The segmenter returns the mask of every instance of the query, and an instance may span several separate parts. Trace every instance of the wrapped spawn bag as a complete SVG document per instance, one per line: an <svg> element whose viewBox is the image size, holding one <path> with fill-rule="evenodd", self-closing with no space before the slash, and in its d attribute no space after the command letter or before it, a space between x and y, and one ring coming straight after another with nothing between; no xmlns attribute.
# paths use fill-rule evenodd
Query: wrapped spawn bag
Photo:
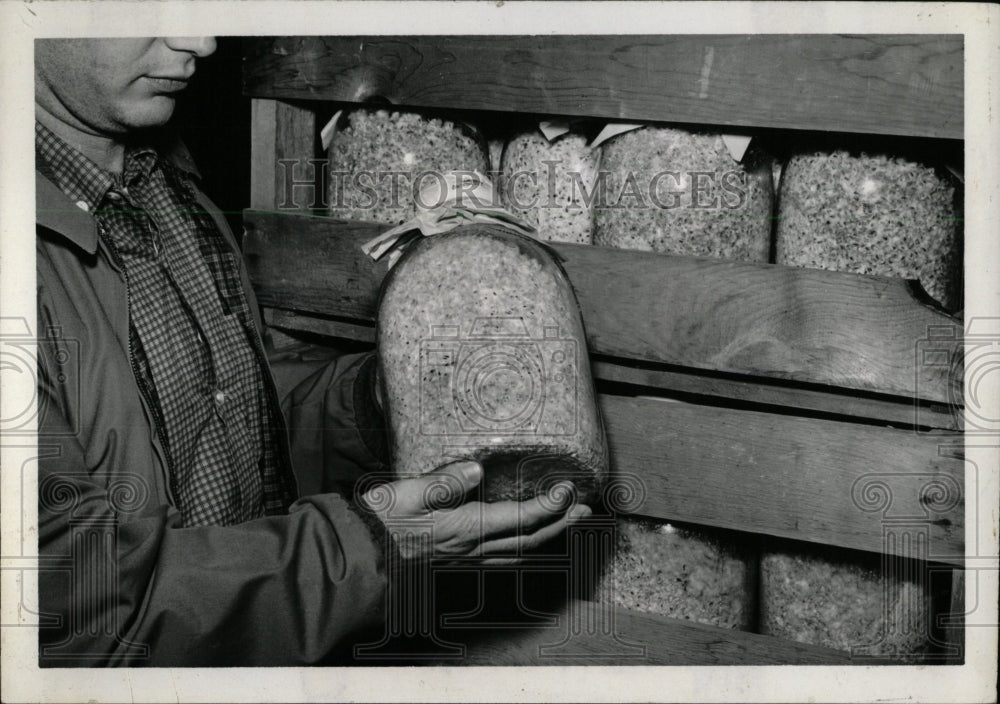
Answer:
<svg viewBox="0 0 1000 704"><path fill-rule="evenodd" d="M328 155L330 165L329 214L343 219L398 224L411 219L417 212L415 195L427 184L453 171L486 173L489 169L489 158L484 140L474 129L464 124L428 118L416 113L360 109L351 112L337 120L338 126L330 140Z"/></svg>
<svg viewBox="0 0 1000 704"><path fill-rule="evenodd" d="M773 201L772 160L751 145L739 163L734 159L720 135L696 133L665 127L643 127L614 137L602 145L601 172L604 179L595 211L594 244L680 255L722 258L765 263L769 260Z"/></svg>
<svg viewBox="0 0 1000 704"><path fill-rule="evenodd" d="M960 307L961 287L961 261L954 206L954 189L950 179L927 166L903 159L838 151L795 155L785 165L780 185L779 214L776 235L776 262L780 264L919 280L926 292L950 311Z"/></svg>
<svg viewBox="0 0 1000 704"><path fill-rule="evenodd" d="M519 134L509 141L503 151L501 179L504 204L509 210L537 227L541 237L548 241L593 244L593 202L587 200L593 191L600 164L600 148L590 148L584 137L570 132L550 141L538 130Z"/></svg>
<svg viewBox="0 0 1000 704"><path fill-rule="evenodd" d="M604 178L602 202L595 210L595 245L692 256L705 256L767 263L769 257L771 210L773 205L772 160L759 151L749 150L740 162L735 161L720 135L695 134L674 128L647 127L617 135L602 145L601 172ZM615 555L599 589L603 598L623 607L732 628L750 629L757 604L754 580L758 550L737 545L730 535L697 527L680 529L639 519L623 518L617 522Z"/></svg>
<svg viewBox="0 0 1000 704"><path fill-rule="evenodd" d="M917 658L931 650L931 607L935 597L927 580L917 579L920 567L903 576L884 576L880 555L844 550L831 557L832 549L803 546L765 552L761 559L760 603L761 613L760 628L763 633L801 642L845 650L860 649L867 655L892 657L904 660Z"/></svg>
<svg viewBox="0 0 1000 704"><path fill-rule="evenodd" d="M756 552L740 549L734 537L725 532L701 528L690 529L648 519L620 518L615 523L614 551L597 586L595 598L627 609L657 614L727 628L750 630L753 626L756 607Z"/></svg>
<svg viewBox="0 0 1000 704"><path fill-rule="evenodd" d="M607 475L607 449L595 397L580 312L568 279L553 255L539 242L496 225L470 225L418 240L409 247L384 281L377 319L378 351L384 402L390 429L392 465L400 478L423 474L450 460L475 459L484 465L483 500L528 499L562 478L574 481L582 502L595 500Z"/></svg>
<svg viewBox="0 0 1000 704"><path fill-rule="evenodd" d="M853 155L841 151L796 155L787 162L781 178L776 248L778 264L918 279L928 294L950 309L958 308L960 299L960 271L959 240L954 215L954 190L949 179L918 163L881 156ZM845 649L878 643L873 652L903 657L919 655L928 648L928 587L896 576L881 576L878 560L859 552L835 560L793 547L785 551L766 551L762 558L762 626L766 632L801 641ZM879 634L892 623L909 624L913 627L890 629L885 639Z"/></svg>

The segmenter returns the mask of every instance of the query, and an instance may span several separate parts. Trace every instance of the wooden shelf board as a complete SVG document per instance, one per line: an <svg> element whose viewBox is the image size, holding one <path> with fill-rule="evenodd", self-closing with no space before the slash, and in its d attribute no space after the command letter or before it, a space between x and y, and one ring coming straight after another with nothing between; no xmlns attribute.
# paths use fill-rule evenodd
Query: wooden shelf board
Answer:
<svg viewBox="0 0 1000 704"><path fill-rule="evenodd" d="M925 365L922 349L946 350L953 357L961 351L961 322L915 300L904 280L778 266L660 255L598 247L565 244L555 246L577 294L592 353L625 359L828 386L946 404L961 400L961 370L953 365ZM373 262L360 250L360 245L386 228L380 225L342 222L318 216L248 211L245 216L246 237L244 251L252 280L262 305L366 322L375 318L379 287L387 265Z"/></svg>
<svg viewBox="0 0 1000 704"><path fill-rule="evenodd" d="M927 553L909 556L959 564L963 555L964 517L961 493L965 482L959 433L924 433L865 424L679 402L656 398L601 394L600 401L618 486L633 497L617 510L621 512L876 552L909 549L912 544L888 539L884 531L900 516L912 516L905 529L924 535ZM945 487L959 498L943 511L930 510L941 507L920 502L936 486ZM869 503L883 485L888 487L889 503L881 511ZM352 334L352 324L330 320L329 332ZM275 322L274 311L269 311L268 320Z"/></svg>
<svg viewBox="0 0 1000 704"><path fill-rule="evenodd" d="M617 484L623 488L621 512L881 553L885 552L959 565L964 559L964 465L961 435L943 437L881 427L640 398L601 395L600 400ZM913 543L892 537L896 530L906 532Z"/></svg>
<svg viewBox="0 0 1000 704"><path fill-rule="evenodd" d="M888 660L853 656L849 652L651 614L604 606L588 601L571 600L554 614L555 622L551 625L532 627L492 627L480 629L439 629L436 633L439 648L456 648L448 657L406 661L405 656L394 655L386 664L421 664L479 666L570 666L597 665L612 666L785 665L831 665L835 666L889 664ZM356 661L359 665L380 664L377 659ZM930 656L928 662L937 662Z"/></svg>
<svg viewBox="0 0 1000 704"><path fill-rule="evenodd" d="M901 135L963 139L964 44L962 35L730 35L546 36L468 36L264 37L244 40L244 92L251 97L359 102L378 96L396 105L588 116L613 120L640 120Z"/></svg>
<svg viewBox="0 0 1000 704"><path fill-rule="evenodd" d="M591 357L591 370L595 379L643 388L652 394L690 395L722 402L746 403L816 414L849 417L860 421L881 422L901 427L915 426L952 432L962 430L962 416L956 410L930 404L918 405L895 397L877 398L825 389L821 390L780 385L778 380L758 377L726 378L699 373L690 369L668 369L637 365L629 360ZM376 341L373 321L345 320L268 307L263 310L266 322L271 327L294 333L302 332L372 344Z"/></svg>

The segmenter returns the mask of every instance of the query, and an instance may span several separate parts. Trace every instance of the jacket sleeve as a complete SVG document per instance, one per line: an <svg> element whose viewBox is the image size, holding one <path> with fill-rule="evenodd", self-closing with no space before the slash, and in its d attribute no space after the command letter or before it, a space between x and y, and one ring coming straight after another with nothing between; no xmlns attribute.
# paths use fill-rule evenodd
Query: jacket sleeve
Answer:
<svg viewBox="0 0 1000 704"><path fill-rule="evenodd" d="M203 666L315 664L335 657L361 634L381 627L387 586L385 533L376 520L332 493L299 499L286 514L226 527L181 528L176 510L144 499L142 483L129 482L128 467L109 483L94 479L85 462L83 451L51 397L38 436L42 456L39 473L40 623L40 664L44 666L97 665Z"/></svg>
<svg viewBox="0 0 1000 704"><path fill-rule="evenodd" d="M300 496L333 491L351 498L356 481L365 473L386 473L388 469L388 452L383 417L377 406L375 390L375 353L339 354L335 351L295 342L283 345L280 351L276 350L270 335L266 335L266 348L284 416L288 427L289 443Z"/></svg>

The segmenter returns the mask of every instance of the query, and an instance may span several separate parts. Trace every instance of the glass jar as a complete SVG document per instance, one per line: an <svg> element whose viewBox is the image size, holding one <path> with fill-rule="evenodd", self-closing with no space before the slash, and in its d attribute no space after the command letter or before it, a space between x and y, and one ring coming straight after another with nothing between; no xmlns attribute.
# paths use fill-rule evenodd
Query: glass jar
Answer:
<svg viewBox="0 0 1000 704"><path fill-rule="evenodd" d="M960 244L954 203L955 191L952 179L929 166L901 158L834 151L794 155L786 162L781 179L776 242L776 263L788 265L919 280L925 292L951 312L961 307L961 265Z"/></svg>
<svg viewBox="0 0 1000 704"><path fill-rule="evenodd" d="M627 609L693 621L725 628L749 630L753 627L756 610L757 553L752 545L743 545L734 533L701 527L689 527L637 517L625 517L616 519L613 553L597 586L595 598Z"/></svg>
<svg viewBox="0 0 1000 704"><path fill-rule="evenodd" d="M932 596L929 580L919 579L920 567L916 566L906 574L884 574L880 555L853 551L806 546L766 550L761 559L761 632L787 639L876 656L886 656L905 660L918 657L932 649L930 619Z"/></svg>
<svg viewBox="0 0 1000 704"><path fill-rule="evenodd" d="M471 225L420 240L409 247L383 283L377 321L379 368L391 439L391 457L395 474L400 478L420 475L456 459L476 459L484 465L483 498L488 501L529 498L563 478L574 481L581 501L595 500L607 476L607 447L595 395L580 312L568 278L553 254L541 243L496 225Z"/></svg>

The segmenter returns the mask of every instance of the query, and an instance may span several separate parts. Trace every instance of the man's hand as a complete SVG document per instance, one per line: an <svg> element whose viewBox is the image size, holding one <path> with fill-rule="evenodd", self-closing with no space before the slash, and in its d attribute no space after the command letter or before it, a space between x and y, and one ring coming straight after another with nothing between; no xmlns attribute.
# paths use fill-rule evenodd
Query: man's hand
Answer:
<svg viewBox="0 0 1000 704"><path fill-rule="evenodd" d="M396 481L373 488L362 496L362 500L384 523L393 537L404 561L417 561L437 557L484 556L491 562L515 562L511 557L540 545L561 533L572 522L591 514L589 506L573 504L573 486L566 482L555 485L546 494L523 502L507 501L488 503L463 501L482 479L482 468L477 462L463 461L443 466L421 477Z"/></svg>

